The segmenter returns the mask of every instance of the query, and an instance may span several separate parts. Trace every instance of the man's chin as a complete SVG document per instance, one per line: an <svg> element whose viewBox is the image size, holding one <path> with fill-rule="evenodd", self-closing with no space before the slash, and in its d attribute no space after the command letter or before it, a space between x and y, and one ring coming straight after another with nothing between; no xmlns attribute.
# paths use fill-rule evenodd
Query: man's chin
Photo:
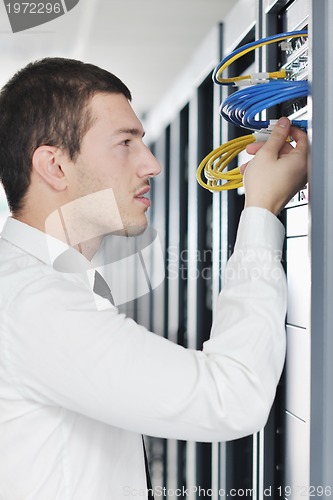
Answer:
<svg viewBox="0 0 333 500"><path fill-rule="evenodd" d="M133 226L129 226L126 228L126 232L127 236L132 237L141 235L146 229L148 224L147 221L145 224Z"/></svg>
<svg viewBox="0 0 333 500"><path fill-rule="evenodd" d="M111 233L114 234L121 236L133 237L141 235L146 229L148 225L148 224L147 220L144 224L136 225L131 224L127 224L124 228L124 229Z"/></svg>

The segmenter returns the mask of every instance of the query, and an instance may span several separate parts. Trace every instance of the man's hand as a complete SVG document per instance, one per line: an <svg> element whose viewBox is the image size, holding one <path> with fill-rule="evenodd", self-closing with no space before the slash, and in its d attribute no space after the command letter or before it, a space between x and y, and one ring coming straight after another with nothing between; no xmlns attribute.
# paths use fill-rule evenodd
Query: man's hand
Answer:
<svg viewBox="0 0 333 500"><path fill-rule="evenodd" d="M245 207L255 206L265 208L277 215L293 196L307 183L307 153L308 147L307 134L297 127L291 127L290 122L286 117L282 117L278 121L266 143L252 143L246 149L249 154L255 154L254 158L246 164L242 165L241 170L244 175L245 199ZM295 148L285 140L291 135L296 144Z"/></svg>

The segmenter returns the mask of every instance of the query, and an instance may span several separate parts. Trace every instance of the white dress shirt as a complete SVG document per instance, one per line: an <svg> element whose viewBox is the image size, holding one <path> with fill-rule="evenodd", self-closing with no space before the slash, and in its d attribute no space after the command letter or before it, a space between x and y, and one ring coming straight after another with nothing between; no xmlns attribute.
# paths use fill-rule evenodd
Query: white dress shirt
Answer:
<svg viewBox="0 0 333 500"><path fill-rule="evenodd" d="M76 272L66 272L65 261L56 270L50 255L50 243L44 233L11 218L4 225L0 247L0 500L112 500L146 498L146 481L141 434L186 440L207 441L231 440L258 431L266 422L283 366L285 351L286 282L280 261L284 230L277 218L263 208L248 208L242 214L234 254L227 264L223 289L219 297L210 339L201 351L186 349L150 332L122 314L111 304L104 308L98 307L84 268L82 257L74 250L67 252L69 268L73 271L73 260L79 263ZM62 252L62 243L50 240L57 255Z"/></svg>

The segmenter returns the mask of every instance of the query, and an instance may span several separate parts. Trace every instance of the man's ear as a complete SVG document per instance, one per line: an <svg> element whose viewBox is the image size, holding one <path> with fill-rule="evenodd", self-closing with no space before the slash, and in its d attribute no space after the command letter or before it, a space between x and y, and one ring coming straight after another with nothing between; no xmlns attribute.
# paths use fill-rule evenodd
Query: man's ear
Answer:
<svg viewBox="0 0 333 500"><path fill-rule="evenodd" d="M61 162L65 159L59 148L47 145L42 145L35 150L32 159L32 169L52 188L57 191L64 191L67 187L67 179L61 166Z"/></svg>

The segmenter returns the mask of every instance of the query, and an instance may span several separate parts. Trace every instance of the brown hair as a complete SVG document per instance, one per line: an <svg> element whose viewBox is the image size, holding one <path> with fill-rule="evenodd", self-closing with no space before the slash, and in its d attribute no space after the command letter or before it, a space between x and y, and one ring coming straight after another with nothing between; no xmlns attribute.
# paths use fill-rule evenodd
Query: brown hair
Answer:
<svg viewBox="0 0 333 500"><path fill-rule="evenodd" d="M29 64L14 75L3 88L0 94L0 178L5 190L9 207L13 213L19 212L30 183L32 157L36 148L44 144L60 147L68 153L70 159L74 160L79 153L82 139L92 123L88 105L95 93L102 92L122 94L131 101L131 93L124 83L114 75L94 65L75 60L60 58L46 58Z"/></svg>

